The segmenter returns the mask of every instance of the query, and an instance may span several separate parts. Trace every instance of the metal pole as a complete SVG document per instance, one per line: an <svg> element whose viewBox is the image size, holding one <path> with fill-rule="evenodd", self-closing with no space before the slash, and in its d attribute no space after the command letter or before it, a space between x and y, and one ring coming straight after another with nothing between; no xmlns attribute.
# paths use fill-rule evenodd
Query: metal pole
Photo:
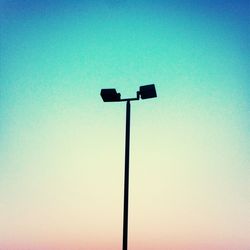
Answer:
<svg viewBox="0 0 250 250"><path fill-rule="evenodd" d="M123 250L127 250L128 232L128 210L129 190L129 157L130 137L130 102L128 99L126 106L126 126L125 145L125 167L124 186L124 205L123 224Z"/></svg>

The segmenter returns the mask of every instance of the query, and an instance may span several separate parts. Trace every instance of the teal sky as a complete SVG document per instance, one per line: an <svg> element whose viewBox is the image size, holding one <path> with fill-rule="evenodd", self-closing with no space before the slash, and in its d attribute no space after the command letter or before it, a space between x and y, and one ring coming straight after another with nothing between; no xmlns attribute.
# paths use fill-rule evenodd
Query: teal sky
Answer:
<svg viewBox="0 0 250 250"><path fill-rule="evenodd" d="M159 98L132 103L131 140L130 231L129 241L131 250L228 249L249 249L249 204L250 128L249 41L250 1L115 1L64 1L1 0L0 5L0 242L0 247L7 250L74 249L112 250L120 248L122 233L123 176L124 158L125 106L121 103L103 103L99 94L102 88L115 88L125 97L135 96L138 86L155 83Z"/></svg>

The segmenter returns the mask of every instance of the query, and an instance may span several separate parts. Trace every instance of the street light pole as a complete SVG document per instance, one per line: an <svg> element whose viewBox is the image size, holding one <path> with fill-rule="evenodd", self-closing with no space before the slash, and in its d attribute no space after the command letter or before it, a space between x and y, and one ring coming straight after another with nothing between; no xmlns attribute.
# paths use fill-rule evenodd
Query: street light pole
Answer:
<svg viewBox="0 0 250 250"><path fill-rule="evenodd" d="M138 93L137 94L136 98L129 98L121 99L121 94L116 92L116 89L110 88L112 89L102 89L100 94L104 102L117 102L126 101L126 124L125 145L125 163L124 186L124 202L123 225L123 245L122 249L127 250L128 234L128 213L129 191L129 161L130 139L130 101L135 101L140 99L145 99L157 97L155 87L152 83L151 85L140 86L140 90L136 92Z"/></svg>
<svg viewBox="0 0 250 250"><path fill-rule="evenodd" d="M127 250L128 232L128 211L129 191L129 160L130 140L130 101L128 100L126 104L126 126L125 145L125 165L124 184L124 205L123 224L123 250Z"/></svg>

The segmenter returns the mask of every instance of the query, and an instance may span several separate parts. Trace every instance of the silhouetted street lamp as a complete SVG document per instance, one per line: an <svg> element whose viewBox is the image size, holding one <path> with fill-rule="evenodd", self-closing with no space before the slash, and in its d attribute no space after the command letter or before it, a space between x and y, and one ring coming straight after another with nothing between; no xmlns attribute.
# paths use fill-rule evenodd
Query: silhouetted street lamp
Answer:
<svg viewBox="0 0 250 250"><path fill-rule="evenodd" d="M127 250L128 228L128 209L129 187L129 158L130 136L130 101L133 101L141 99L145 99L157 97L154 83L150 85L146 85L142 86L141 85L139 91L137 91L137 97L135 98L131 98L121 99L121 94L117 93L116 89L112 88L108 89L102 89L100 94L104 102L119 102L126 101L126 126L125 149L125 166L124 189L124 203L123 226L123 250Z"/></svg>

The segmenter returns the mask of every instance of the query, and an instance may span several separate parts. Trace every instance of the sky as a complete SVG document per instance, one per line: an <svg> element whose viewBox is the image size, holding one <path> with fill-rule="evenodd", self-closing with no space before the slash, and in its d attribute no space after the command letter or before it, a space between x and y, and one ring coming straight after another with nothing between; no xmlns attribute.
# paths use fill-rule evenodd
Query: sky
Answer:
<svg viewBox="0 0 250 250"><path fill-rule="evenodd" d="M116 88L123 98L134 97L140 85L155 84L158 98L132 102L131 109L130 193L129 208L129 250L250 250L250 198L249 194L250 172L250 120L249 49L250 1L150 0L105 0L101 1L31 0L0 0L0 250L121 250L122 232L124 160L125 118L125 103L103 103L99 93L102 88Z"/></svg>

